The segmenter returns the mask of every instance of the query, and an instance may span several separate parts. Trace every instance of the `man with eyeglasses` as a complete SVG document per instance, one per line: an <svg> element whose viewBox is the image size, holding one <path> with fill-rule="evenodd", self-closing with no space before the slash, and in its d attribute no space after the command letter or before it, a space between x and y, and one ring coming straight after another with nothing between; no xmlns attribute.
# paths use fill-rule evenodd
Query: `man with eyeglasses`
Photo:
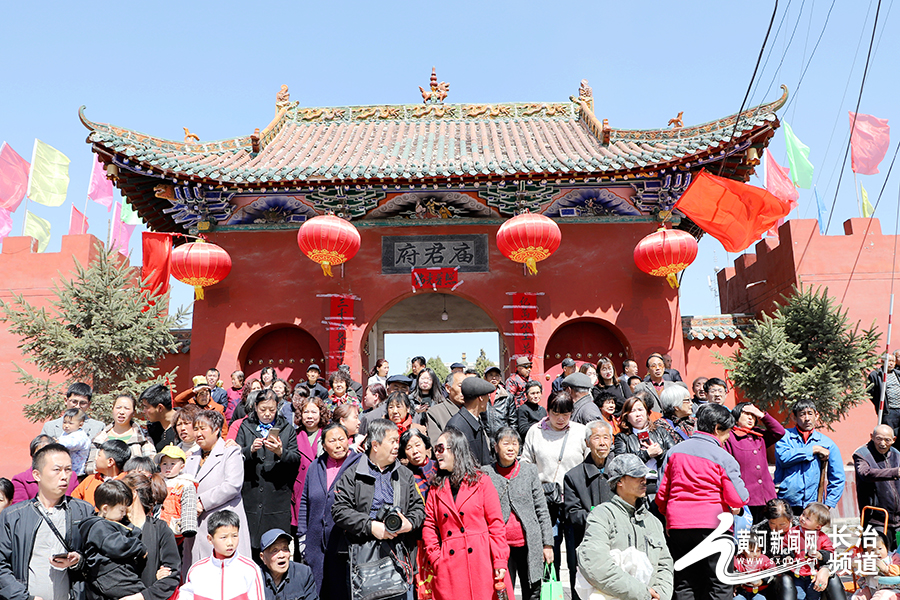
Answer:
<svg viewBox="0 0 900 600"><path fill-rule="evenodd" d="M77 382L70 385L67 390L64 405L64 411L71 408L79 409L90 414L92 391L91 387L84 383ZM63 435L63 416L59 418L46 422L42 429L41 434L50 436L56 439ZM106 427L103 422L90 418L86 418L83 428L88 438L92 440Z"/></svg>
<svg viewBox="0 0 900 600"><path fill-rule="evenodd" d="M893 551L897 547L896 534L900 527L900 451L893 447L895 433L889 425L882 424L875 427L869 442L855 451L853 457L856 476L856 488L859 507L872 506L885 509L888 515L887 532L888 548ZM884 514L879 511L866 511L864 526L871 525L873 529L880 531L885 527Z"/></svg>

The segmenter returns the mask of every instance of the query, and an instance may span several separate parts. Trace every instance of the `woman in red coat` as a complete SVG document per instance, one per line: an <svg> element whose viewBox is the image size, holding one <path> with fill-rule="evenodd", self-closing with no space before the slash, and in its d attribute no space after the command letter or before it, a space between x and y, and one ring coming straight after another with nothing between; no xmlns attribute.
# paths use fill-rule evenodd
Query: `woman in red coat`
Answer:
<svg viewBox="0 0 900 600"><path fill-rule="evenodd" d="M438 439L433 448L438 468L426 501L426 516L422 534L428 559L434 567L433 600L459 600L473 598L495 598L494 581L504 580L509 599L513 599L513 587L506 571L509 554L499 497L489 477L480 472L464 435L456 428L448 428Z"/></svg>

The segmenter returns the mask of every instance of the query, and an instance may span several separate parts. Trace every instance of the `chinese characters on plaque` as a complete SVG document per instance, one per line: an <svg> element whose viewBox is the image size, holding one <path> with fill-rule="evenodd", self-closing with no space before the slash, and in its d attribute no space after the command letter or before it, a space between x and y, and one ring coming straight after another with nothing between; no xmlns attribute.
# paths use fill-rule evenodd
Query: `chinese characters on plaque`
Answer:
<svg viewBox="0 0 900 600"><path fill-rule="evenodd" d="M351 295L328 295L330 302L329 316L323 321L327 327L329 335L329 345L326 360L326 367L328 374L336 371L339 365L343 363L348 343L349 334L354 321L354 302L357 298Z"/></svg>
<svg viewBox="0 0 900 600"><path fill-rule="evenodd" d="M458 235L413 236L382 236L382 274L408 274L414 269L458 269L458 272L489 272L487 234L464 234Z"/></svg>

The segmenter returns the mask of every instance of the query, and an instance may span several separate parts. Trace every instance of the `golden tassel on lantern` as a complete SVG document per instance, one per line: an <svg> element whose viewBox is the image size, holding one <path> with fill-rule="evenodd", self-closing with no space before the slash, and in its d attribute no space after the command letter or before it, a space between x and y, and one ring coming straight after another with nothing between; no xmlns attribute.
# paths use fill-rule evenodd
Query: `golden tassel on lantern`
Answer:
<svg viewBox="0 0 900 600"><path fill-rule="evenodd" d="M204 288L201 286L194 286L195 294L195 300L203 300L204 298Z"/></svg>
<svg viewBox="0 0 900 600"><path fill-rule="evenodd" d="M525 264L528 270L531 275L537 275L537 260L533 257L529 257L525 259Z"/></svg>
<svg viewBox="0 0 900 600"><path fill-rule="evenodd" d="M326 261L322 261L324 262L320 263L324 274L325 275L329 277L333 277L333 275L330 262Z"/></svg>
<svg viewBox="0 0 900 600"><path fill-rule="evenodd" d="M666 276L666 280L667 280L671 288L675 289L679 288L679 283L677 277L675 273L671 273Z"/></svg>

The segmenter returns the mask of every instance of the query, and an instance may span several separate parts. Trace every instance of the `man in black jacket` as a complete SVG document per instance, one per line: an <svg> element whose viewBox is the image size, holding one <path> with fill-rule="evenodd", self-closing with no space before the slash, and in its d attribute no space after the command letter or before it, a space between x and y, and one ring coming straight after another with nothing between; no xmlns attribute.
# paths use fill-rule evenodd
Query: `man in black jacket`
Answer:
<svg viewBox="0 0 900 600"><path fill-rule="evenodd" d="M65 496L70 480L73 476L69 452L63 445L51 443L38 450L33 457L33 475L39 486L37 497L14 505L0 513L0 598L7 600L56 600L68 598L75 584L75 575L82 564L81 541L78 528L81 521L93 515L94 507L83 501Z"/></svg>
<svg viewBox="0 0 900 600"><path fill-rule="evenodd" d="M398 552L408 557L416 542L406 534L422 527L425 519L424 503L417 489L412 471L403 467L397 460L399 445L399 433L397 425L386 419L376 419L369 424L367 435L367 457L359 460L356 466L346 470L337 483L332 513L335 525L345 531L349 545L349 563L360 564L384 558L387 552ZM395 508L401 524L397 530L391 531L386 523L385 512ZM387 545L378 542L387 541ZM406 598L405 594L397 598Z"/></svg>
<svg viewBox="0 0 900 600"><path fill-rule="evenodd" d="M488 427L486 423L486 412L489 396L494 389L493 385L482 379L475 377L468 377L462 381L461 388L464 404L460 409L447 423L446 428L454 427L463 433L479 465L485 466L493 463L492 448Z"/></svg>
<svg viewBox="0 0 900 600"><path fill-rule="evenodd" d="M272 529L262 534L260 556L263 566L262 570L265 583L265 600L318 600L316 586L311 569L306 565L291 561L290 543L292 539L290 535L280 529Z"/></svg>
<svg viewBox="0 0 900 600"><path fill-rule="evenodd" d="M586 443L590 453L581 464L568 471L564 478L564 508L566 517L573 527L576 547L582 543L585 532L587 518L595 506L612 499L612 493L607 479L602 471L609 459L613 441L612 427L603 419L587 423Z"/></svg>
<svg viewBox="0 0 900 600"><path fill-rule="evenodd" d="M900 451L893 447L894 441L893 429L889 425L882 424L875 427L869 442L855 451L853 457L856 475L856 488L859 507L872 506L885 509L888 514L887 540L891 550L897 549L896 534L900 527ZM864 525L870 525L878 531L884 527L884 514L879 511L866 511Z"/></svg>

